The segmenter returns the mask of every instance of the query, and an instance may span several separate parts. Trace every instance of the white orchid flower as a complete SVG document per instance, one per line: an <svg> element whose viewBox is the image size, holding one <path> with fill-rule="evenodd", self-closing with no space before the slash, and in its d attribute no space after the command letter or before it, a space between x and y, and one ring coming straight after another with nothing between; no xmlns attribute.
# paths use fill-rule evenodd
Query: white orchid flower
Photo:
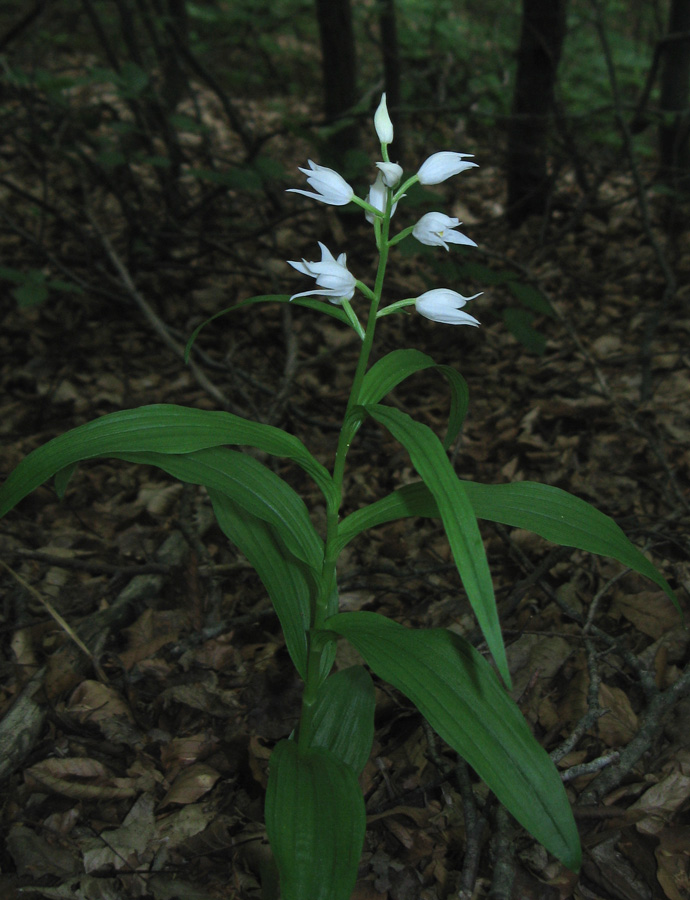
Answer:
<svg viewBox="0 0 690 900"><path fill-rule="evenodd" d="M440 183L453 176L471 167L477 167L476 163L465 161L465 158L473 155L447 151L442 151L431 155L422 165L417 173L417 180L424 185L431 185Z"/></svg>
<svg viewBox="0 0 690 900"><path fill-rule="evenodd" d="M463 234L453 230L461 224L459 219L451 217L439 212L429 212L420 218L414 227L412 233L415 238L423 244L430 246L443 246L448 252L450 243L477 247L476 243Z"/></svg>
<svg viewBox="0 0 690 900"><path fill-rule="evenodd" d="M295 261L288 260L288 264L301 273L316 279L317 289L292 295L290 300L300 297L316 295L327 297L332 304L339 305L345 300L350 300L354 295L356 280L346 267L346 253L341 253L336 260L326 246L318 241L322 256L321 262Z"/></svg>
<svg viewBox="0 0 690 900"><path fill-rule="evenodd" d="M399 183L403 173L402 167L398 163L384 162L377 162L376 165L382 175L384 183L388 188L393 188Z"/></svg>
<svg viewBox="0 0 690 900"><path fill-rule="evenodd" d="M431 320L445 324L479 326L478 319L460 310L469 301L481 295L477 294L470 297L465 297L450 289L441 288L429 291L416 298L415 303L416 310L423 316Z"/></svg>
<svg viewBox="0 0 690 900"><path fill-rule="evenodd" d="M368 203L380 212L385 213L387 200L387 191L384 176L380 171L374 183L371 185L367 199ZM365 212L365 218L369 223L373 223L376 217L373 213ZM397 202L392 205L391 212L391 217L396 210Z"/></svg>
<svg viewBox="0 0 690 900"><path fill-rule="evenodd" d="M374 117L374 123L377 135L381 144L388 144L392 142L394 134L393 127L387 108L386 99L386 93L383 93L378 107Z"/></svg>
<svg viewBox="0 0 690 900"><path fill-rule="evenodd" d="M308 184L313 188L315 192L311 192L299 189L288 189L288 192L293 192L316 199L329 205L340 206L346 205L353 199L354 190L337 172L329 168L317 165L312 160L308 160L309 169L299 168L307 177Z"/></svg>

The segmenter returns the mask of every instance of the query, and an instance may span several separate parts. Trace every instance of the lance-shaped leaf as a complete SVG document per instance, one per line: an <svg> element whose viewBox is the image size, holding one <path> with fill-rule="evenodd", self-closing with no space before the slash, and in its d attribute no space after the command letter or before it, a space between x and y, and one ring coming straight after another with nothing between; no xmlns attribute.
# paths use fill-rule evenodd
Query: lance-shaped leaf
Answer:
<svg viewBox="0 0 690 900"><path fill-rule="evenodd" d="M676 596L666 580L646 557L633 545L613 519L583 500L559 488L534 482L519 482L512 484L487 485L463 480L464 490L478 518L531 531L555 543L611 557L650 579L663 589L676 608L680 609ZM364 530L404 517L439 517L439 509L431 492L424 482L403 486L384 498L351 514L339 525L338 550Z"/></svg>
<svg viewBox="0 0 690 900"><path fill-rule="evenodd" d="M449 541L449 545L468 597L498 669L506 684L511 683L488 563L474 511L440 441L427 425L417 422L402 411L381 405L364 406L367 413L391 432L405 447L414 466L435 499Z"/></svg>
<svg viewBox="0 0 690 900"><path fill-rule="evenodd" d="M226 495L212 488L208 491L220 527L232 543L236 545L255 569L266 589L278 616L292 661L302 678L307 679L307 632L310 621L311 593L310 584L305 567L285 551L273 528L265 522L243 509ZM330 653L331 664L334 653Z"/></svg>
<svg viewBox="0 0 690 900"><path fill-rule="evenodd" d="M323 544L311 521L305 504L296 492L281 478L257 460L245 454L222 447L215 447L180 455L157 453L119 453L114 456L126 461L157 466L182 481L205 486L223 493L252 514L271 525L290 553L320 574L323 562Z"/></svg>
<svg viewBox="0 0 690 900"><path fill-rule="evenodd" d="M116 455L120 452L157 452L167 454L182 454L223 445L251 446L271 454L292 459L310 475L322 490L330 508L338 506L338 495L330 475L297 438L275 427L250 421L226 412L201 410L168 404L160 404L112 413L65 433L32 452L14 470L0 489L0 517L4 515L29 493L53 475L83 460Z"/></svg>
<svg viewBox="0 0 690 900"><path fill-rule="evenodd" d="M192 347L200 332L209 324L220 317L257 303L276 302L286 303L290 302L294 305L305 307L324 313L346 324L351 324L345 312L341 307L313 298L297 298L290 301L290 295L259 295L241 301L214 314L196 327L188 341L184 353L184 359L187 363Z"/></svg>
<svg viewBox="0 0 690 900"><path fill-rule="evenodd" d="M437 365L431 357L414 349L401 349L392 351L375 363L364 376L359 402L363 405L376 404L406 378L420 371L432 367L444 374L449 382L451 393L451 404L447 435L443 443L446 449L450 446L462 427L467 411L469 400L469 391L464 378L452 367L444 365Z"/></svg>
<svg viewBox="0 0 690 900"><path fill-rule="evenodd" d="M360 774L369 758L374 736L375 691L371 677L363 666L354 666L331 674L320 687L312 715L309 743L311 747L320 747L328 750L338 759L353 769L356 774Z"/></svg>
<svg viewBox="0 0 690 900"><path fill-rule="evenodd" d="M282 740L275 748L270 758L265 811L266 829L279 871L282 900L350 900L355 884L364 837L366 821L363 797L354 771L325 749L316 748L300 754L296 741Z"/></svg>
<svg viewBox="0 0 690 900"><path fill-rule="evenodd" d="M439 735L471 765L509 811L529 832L568 867L576 871L581 863L579 838L567 797L556 768L530 731L518 708L503 688L487 661L464 639L444 629L412 630L372 612L339 613L325 621L325 626L348 640L377 675L397 688L411 700Z"/></svg>

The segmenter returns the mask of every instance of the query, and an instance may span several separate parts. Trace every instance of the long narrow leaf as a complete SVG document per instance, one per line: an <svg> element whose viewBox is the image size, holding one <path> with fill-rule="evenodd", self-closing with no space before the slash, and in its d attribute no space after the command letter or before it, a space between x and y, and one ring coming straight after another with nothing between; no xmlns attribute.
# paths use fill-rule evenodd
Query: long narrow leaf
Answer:
<svg viewBox="0 0 690 900"><path fill-rule="evenodd" d="M272 525L290 553L320 574L323 562L323 544L311 521L306 507L299 495L277 475L261 463L246 454L221 447L214 447L185 454L176 455L159 453L118 453L115 457L131 462L154 465L185 482L206 486L226 495L249 512Z"/></svg>
<svg viewBox="0 0 690 900"><path fill-rule="evenodd" d="M359 400L362 405L376 404L407 377L428 368L435 368L447 377L451 391L451 404L448 429L444 444L445 449L449 447L459 432L466 416L469 400L469 390L463 377L452 367L444 365L437 365L431 357L415 349L399 349L389 353L374 364L365 375Z"/></svg>
<svg viewBox="0 0 690 900"><path fill-rule="evenodd" d="M426 425L417 422L402 411L381 405L364 407L369 415L389 430L394 437L404 445L414 466L434 497L448 537L449 545L467 594L497 667L506 684L511 683L488 563L474 511L465 493L462 482L458 479L438 438Z"/></svg>
<svg viewBox="0 0 690 900"><path fill-rule="evenodd" d="M364 801L353 769L341 762L327 750L318 748L300 755L296 742L284 740L276 746L271 756L265 808L266 829L279 871L282 900L350 900L355 884L366 824Z"/></svg>
<svg viewBox="0 0 690 900"><path fill-rule="evenodd" d="M534 482L519 482L512 484L487 485L463 480L463 486L477 518L531 531L555 543L613 558L648 578L662 588L676 608L680 610L676 596L666 580L653 565L629 540L614 520L585 501L559 488ZM439 517L439 509L426 484L417 483L404 486L378 501L353 513L344 520L339 529L339 550L363 530L405 517Z"/></svg>
<svg viewBox="0 0 690 900"><path fill-rule="evenodd" d="M311 723L310 746L327 749L338 759L351 767L356 774L360 774L369 758L374 736L375 691L371 677L363 666L353 666L330 675L321 686L318 693Z"/></svg>
<svg viewBox="0 0 690 900"><path fill-rule="evenodd" d="M189 339L183 355L186 363L193 345L200 332L209 324L220 317L254 304L268 302L292 302L293 305L297 305L313 309L331 316L346 324L350 325L349 319L341 307L311 298L297 298L290 301L290 295L260 295L243 300L214 314L196 327Z"/></svg>
<svg viewBox="0 0 690 900"><path fill-rule="evenodd" d="M243 509L225 494L211 488L209 493L219 525L230 541L238 547L255 569L266 589L278 616L292 661L301 677L306 680L307 668L307 632L310 622L311 590L305 567L285 551L270 525Z"/></svg>
<svg viewBox="0 0 690 900"><path fill-rule="evenodd" d="M0 489L0 517L4 515L29 493L55 474L83 460L115 455L119 452L157 452L167 454L182 454L221 445L251 446L271 454L292 459L308 473L323 491L329 506L337 505L337 494L330 475L297 438L275 427L250 421L226 412L201 410L168 404L160 404L112 413L78 427L56 438L29 454L10 475Z"/></svg>
<svg viewBox="0 0 690 900"><path fill-rule="evenodd" d="M339 613L326 621L325 626L345 638L354 646L374 672L406 695L443 739L470 764L517 820L552 853L572 869L577 870L580 864L579 838L567 797L559 776L549 757L533 736L518 708L500 684L490 665L462 638L444 629L415 631L372 612Z"/></svg>

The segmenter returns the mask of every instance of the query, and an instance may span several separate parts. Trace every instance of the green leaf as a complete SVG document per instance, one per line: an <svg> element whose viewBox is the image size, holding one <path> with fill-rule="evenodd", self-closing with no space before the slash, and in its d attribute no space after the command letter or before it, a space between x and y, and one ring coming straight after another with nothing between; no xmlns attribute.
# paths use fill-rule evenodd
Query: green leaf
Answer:
<svg viewBox="0 0 690 900"><path fill-rule="evenodd" d="M392 435L404 445L414 466L436 501L453 556L470 602L498 669L506 684L511 683L488 563L476 518L461 481L457 477L441 443L428 426L415 421L404 412L381 405L364 406L369 415L389 430Z"/></svg>
<svg viewBox="0 0 690 900"><path fill-rule="evenodd" d="M320 687L312 715L309 745L329 750L337 759L351 767L357 775L361 773L370 756L374 735L375 692L371 677L362 666L355 666L333 673Z"/></svg>
<svg viewBox="0 0 690 900"><path fill-rule="evenodd" d="M363 844L366 822L363 797L353 770L324 749L312 749L300 755L296 742L285 740L277 744L271 756L265 808L266 829L279 871L282 900L350 900L356 881L358 864Z"/></svg>
<svg viewBox="0 0 690 900"><path fill-rule="evenodd" d="M497 271L472 260L463 261L461 269L462 277L473 281L477 281L484 285L499 285L514 280L517 273L513 270L499 270Z"/></svg>
<svg viewBox="0 0 690 900"><path fill-rule="evenodd" d="M7 280L17 284L21 284L25 283L28 277L27 272L9 267L0 266L0 279Z"/></svg>
<svg viewBox="0 0 690 900"><path fill-rule="evenodd" d="M150 452L118 453L112 456L126 461L157 466L182 481L199 485L221 492L250 513L271 525L289 552L320 575L323 563L323 543L312 524L305 504L293 489L277 475L253 457L224 447L213 447L181 455Z"/></svg>
<svg viewBox="0 0 690 900"><path fill-rule="evenodd" d="M376 404L406 378L418 372L431 367L435 368L447 377L451 390L451 407L448 430L444 443L446 449L450 446L462 427L468 409L469 393L465 380L456 370L449 366L436 364L432 358L414 349L403 349L390 352L374 364L365 375L360 396L361 405Z"/></svg>
<svg viewBox="0 0 690 900"><path fill-rule="evenodd" d="M135 63L127 60L122 66L115 78L116 83L122 96L129 98L135 98L141 94L147 86L149 82L149 76L142 68Z"/></svg>
<svg viewBox="0 0 690 900"><path fill-rule="evenodd" d="M84 295L84 290L78 285L71 282L67 282L57 279L50 279L47 283L50 290L77 294L80 295Z"/></svg>
<svg viewBox="0 0 690 900"><path fill-rule="evenodd" d="M307 678L307 631L310 623L311 591L305 568L291 555L287 554L270 525L243 509L226 495L211 488L209 494L219 526L233 544L237 546L257 572L268 593L278 616L290 656L302 680Z"/></svg>
<svg viewBox="0 0 690 900"><path fill-rule="evenodd" d="M555 313L548 299L541 291L534 287L518 281L508 281L507 287L520 303L525 307L535 312L554 317Z"/></svg>
<svg viewBox="0 0 690 900"><path fill-rule="evenodd" d="M579 838L567 797L556 768L530 731L518 708L500 684L490 665L462 638L444 629L414 631L372 612L340 613L328 619L324 626L344 637L354 646L374 672L408 696L440 736L470 764L508 810L529 832L568 867L576 871L580 865Z"/></svg>
<svg viewBox="0 0 690 900"><path fill-rule="evenodd" d="M20 308L30 308L39 305L45 301L50 293L44 280L34 279L27 279L23 284L15 288L11 292L17 303Z"/></svg>
<svg viewBox="0 0 690 900"><path fill-rule="evenodd" d="M532 325L533 316L528 310L515 308L505 308L502 315L507 328L520 343L530 351L540 356L544 354L546 346L546 337Z"/></svg>
<svg viewBox="0 0 690 900"><path fill-rule="evenodd" d="M57 472L82 460L115 455L124 452L155 452L167 454L182 454L222 445L251 446L271 454L292 459L310 475L322 490L330 507L337 505L338 497L330 475L297 438L275 427L253 422L226 412L201 410L166 404L161 404L112 413L67 432L29 454L10 475L0 489L0 518L29 493Z"/></svg>
<svg viewBox="0 0 690 900"><path fill-rule="evenodd" d="M254 192L261 189L261 180L257 173L250 167L235 167L221 171L201 168L190 168L186 173L204 182L221 185L231 190Z"/></svg>
<svg viewBox="0 0 690 900"><path fill-rule="evenodd" d="M463 480L464 489L477 518L531 531L552 542L613 558L648 578L662 588L680 612L677 598L666 580L653 565L629 540L613 519L583 500L559 488L534 482L519 482L512 484L486 485ZM363 530L405 517L439 517L438 505L428 487L421 482L402 487L386 497L355 512L343 520L339 528L338 551Z"/></svg>
<svg viewBox="0 0 690 900"><path fill-rule="evenodd" d="M348 317L343 309L339 306L310 297L297 298L290 301L290 295L261 295L249 298L215 313L195 328L186 345L184 353L185 362L187 362L193 345L199 333L210 323L220 317L245 307L259 303L274 302L290 303L293 305L305 307L327 314L352 327Z"/></svg>

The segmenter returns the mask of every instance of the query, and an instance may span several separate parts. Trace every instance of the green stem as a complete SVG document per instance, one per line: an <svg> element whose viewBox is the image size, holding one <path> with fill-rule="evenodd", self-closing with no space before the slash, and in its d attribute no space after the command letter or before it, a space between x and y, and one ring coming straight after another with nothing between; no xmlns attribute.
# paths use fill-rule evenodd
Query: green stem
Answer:
<svg viewBox="0 0 690 900"><path fill-rule="evenodd" d="M335 455L333 477L337 492L337 504L331 506L327 512L326 540L319 592L316 601L311 626L314 631L323 628L328 612L328 603L336 582L337 540L345 462L350 445L359 426L359 422L353 422L352 413L360 401L362 386L373 344L378 309L381 301L389 249L389 234L392 203L392 193L389 189L386 212L381 221L381 238L379 242L379 263L366 327ZM313 710L321 680L321 663L322 649L315 646L310 638L307 665L307 671L299 729L299 749L303 752L309 747Z"/></svg>

